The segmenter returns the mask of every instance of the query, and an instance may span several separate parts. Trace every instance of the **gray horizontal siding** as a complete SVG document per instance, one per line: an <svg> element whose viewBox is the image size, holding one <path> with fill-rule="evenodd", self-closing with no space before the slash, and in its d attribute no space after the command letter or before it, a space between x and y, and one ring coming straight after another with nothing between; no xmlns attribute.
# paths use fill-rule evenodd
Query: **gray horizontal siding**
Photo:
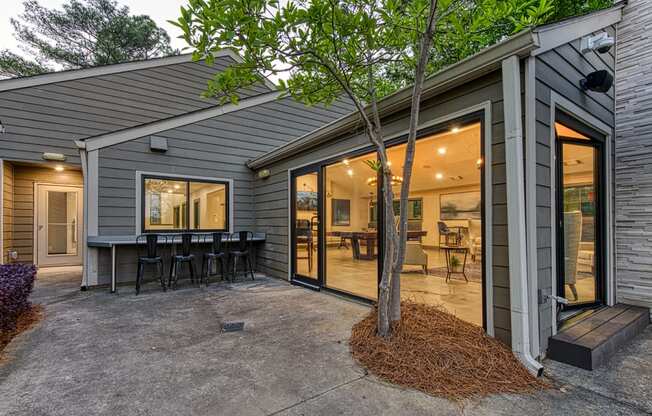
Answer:
<svg viewBox="0 0 652 416"><path fill-rule="evenodd" d="M604 69L614 74L614 58L612 54L600 54L593 52L586 54L580 53L580 40L578 39L538 56L535 65L536 129L536 165L537 243L537 278L539 290L545 293L552 293L557 290L552 285L552 279L556 272L552 268L552 240L557 235L551 219L553 194L552 196L551 169L555 168L551 156L551 146L556 145L550 141L551 128L550 123L551 112L550 103L551 90L581 107L608 125L614 127L614 93L613 88L606 94L582 91L578 82L592 71ZM552 318L551 302L539 304L539 325L541 354L546 352L548 344L548 339L552 334ZM616 35L613 27L606 29L612 35Z"/></svg>
<svg viewBox="0 0 652 416"><path fill-rule="evenodd" d="M200 97L212 75L234 62L231 57L218 58L212 68L201 62L190 62L56 83L0 92L0 118L7 129L6 134L0 136L0 147L4 159L20 161L41 161L42 152L62 153L68 157L68 163L79 164L79 153L73 140L89 137L187 113L217 105L216 101ZM268 91L266 86L258 86L243 91L242 96L248 96Z"/></svg>
<svg viewBox="0 0 652 416"><path fill-rule="evenodd" d="M494 315L496 336L510 344L509 289L507 244L505 230L507 222L506 211L504 133L502 97L502 85L500 81L500 74L496 72L437 97L424 102L421 121L425 122L461 110L488 100L492 102L492 132L493 210L494 216L493 245L490 249L493 262L494 298ZM256 231L267 232L267 241L258 253L258 269L279 278L288 279L288 194L288 170L306 164L361 146L370 144L364 134L358 132L346 135L270 166L271 176L264 180L256 179L254 183L256 218ZM410 117L406 111L393 115L384 120L384 134L388 136L406 129Z"/></svg>
<svg viewBox="0 0 652 416"><path fill-rule="evenodd" d="M617 52L617 85L616 174L616 266L617 301L652 308L652 81L650 70L652 66L652 39L649 35L649 30L652 25L652 1L630 0L624 10L623 19L619 26Z"/></svg>
<svg viewBox="0 0 652 416"><path fill-rule="evenodd" d="M253 187L254 173L246 167L246 162L347 113L351 108L343 101L326 108L322 106L306 107L290 98L279 100L159 133L157 136L167 138L168 150L164 154L149 151L149 136L101 149L99 155L99 235L132 235L136 232L136 171L158 172L162 174L170 174L230 179L234 180L234 230L258 230ZM133 256L123 249L124 255L118 256L118 277L121 281L134 279ZM108 260L107 253L101 253L100 272L100 282L105 282L110 269L105 264Z"/></svg>

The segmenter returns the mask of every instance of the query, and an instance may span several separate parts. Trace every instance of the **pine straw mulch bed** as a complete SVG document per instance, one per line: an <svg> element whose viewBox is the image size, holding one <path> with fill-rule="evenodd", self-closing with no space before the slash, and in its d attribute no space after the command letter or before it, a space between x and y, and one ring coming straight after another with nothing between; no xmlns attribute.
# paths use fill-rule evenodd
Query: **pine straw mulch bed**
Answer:
<svg viewBox="0 0 652 416"><path fill-rule="evenodd" d="M549 387L546 382L531 375L507 347L497 340L486 335L481 327L466 322L444 311L441 307L425 305L407 301L401 304L401 321L394 325L391 337L386 340L376 335L377 309L373 310L367 317L353 327L350 342L350 347L353 357L374 375L389 382L416 389L435 396L439 396L460 403L467 399L477 398L493 394L508 393L532 393Z"/></svg>
<svg viewBox="0 0 652 416"><path fill-rule="evenodd" d="M22 333L32 328L42 320L44 315L44 308L40 305L32 305L29 309L24 312L18 317L15 330L9 331L0 331L0 365L7 357L3 351L13 338Z"/></svg>

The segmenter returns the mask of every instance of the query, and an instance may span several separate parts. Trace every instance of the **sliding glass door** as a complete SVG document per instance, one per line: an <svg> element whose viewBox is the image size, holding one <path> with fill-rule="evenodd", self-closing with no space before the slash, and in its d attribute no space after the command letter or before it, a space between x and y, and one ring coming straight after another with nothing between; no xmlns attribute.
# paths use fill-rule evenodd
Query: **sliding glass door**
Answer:
<svg viewBox="0 0 652 416"><path fill-rule="evenodd" d="M320 286L321 245L320 240L320 222L322 208L321 191L322 186L321 176L318 168L298 170L291 175L291 250L292 262L291 277L294 282L316 288Z"/></svg>

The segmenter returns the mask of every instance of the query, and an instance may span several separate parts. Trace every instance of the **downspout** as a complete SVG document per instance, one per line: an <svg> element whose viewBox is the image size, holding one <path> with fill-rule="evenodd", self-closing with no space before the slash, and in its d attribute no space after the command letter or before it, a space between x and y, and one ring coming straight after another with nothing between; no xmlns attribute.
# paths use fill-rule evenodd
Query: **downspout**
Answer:
<svg viewBox="0 0 652 416"><path fill-rule="evenodd" d="M83 270L81 289L83 291L87 290L88 286L88 274L87 243L88 231L87 227L88 221L88 168L87 153L85 149L85 142L81 141L74 141L79 149L82 169L83 181L83 216L82 239L83 244L82 249L82 272Z"/></svg>
<svg viewBox="0 0 652 416"><path fill-rule="evenodd" d="M520 59L516 56L512 56L502 61L502 73L505 137L506 189L507 198L508 232L509 275L510 287L510 307L512 350L529 371L538 376L543 374L543 366L532 357L530 346L530 327L528 293L527 243L526 234L525 207L525 185L524 181L522 112L521 103L522 98L521 89Z"/></svg>

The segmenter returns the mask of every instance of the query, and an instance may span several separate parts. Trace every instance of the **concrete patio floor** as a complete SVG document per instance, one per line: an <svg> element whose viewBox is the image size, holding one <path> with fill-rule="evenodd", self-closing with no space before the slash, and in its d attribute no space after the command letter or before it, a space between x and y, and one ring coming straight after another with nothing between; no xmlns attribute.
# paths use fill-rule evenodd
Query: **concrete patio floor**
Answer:
<svg viewBox="0 0 652 416"><path fill-rule="evenodd" d="M638 415L652 412L649 394L652 369L652 331L648 330L632 345L618 354L607 368L591 373L552 363L545 363L557 388L531 396L495 396L471 402L464 409L445 400L389 385L367 375L350 357L347 342L351 326L367 313L368 307L330 295L310 291L270 278L198 288L185 285L175 292L164 293L154 284L148 284L138 297L130 287L121 287L116 296L103 289L80 292L77 270L64 270L40 276L33 300L46 306L46 318L40 325L16 338L9 346L10 361L0 365L0 415L398 415L530 415ZM221 333L222 322L245 321L243 332Z"/></svg>

